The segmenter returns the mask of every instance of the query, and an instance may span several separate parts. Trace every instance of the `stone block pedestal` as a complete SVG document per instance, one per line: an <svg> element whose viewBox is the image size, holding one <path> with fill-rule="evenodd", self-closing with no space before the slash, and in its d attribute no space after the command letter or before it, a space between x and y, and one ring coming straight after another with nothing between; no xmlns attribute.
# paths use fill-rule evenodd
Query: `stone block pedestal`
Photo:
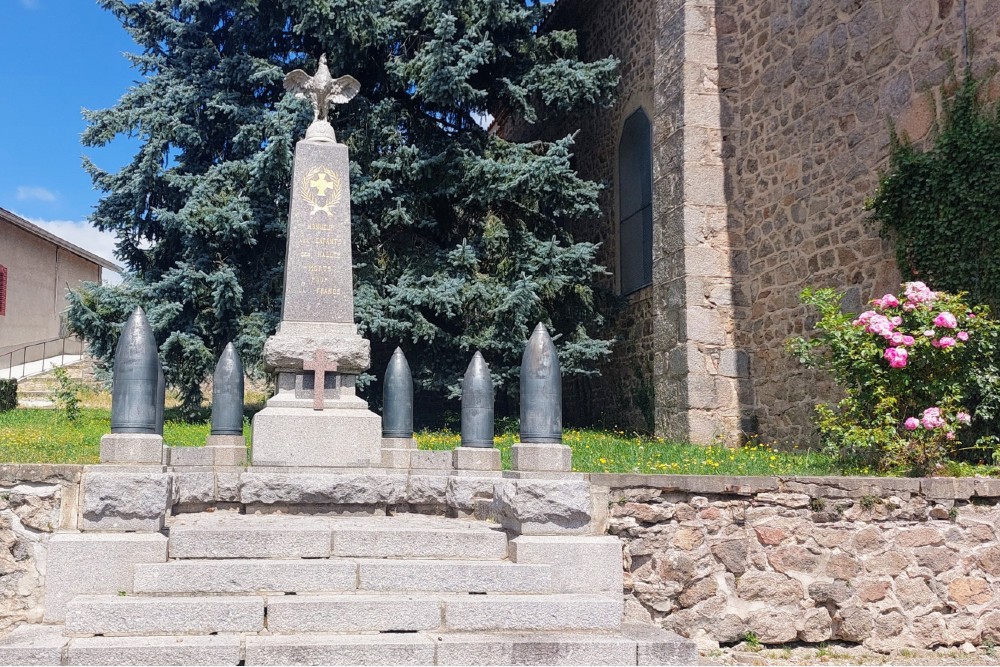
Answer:
<svg viewBox="0 0 1000 667"><path fill-rule="evenodd" d="M100 446L100 463L132 463L162 465L166 463L164 444L162 436L155 434L125 433L113 433L102 436Z"/></svg>
<svg viewBox="0 0 1000 667"><path fill-rule="evenodd" d="M457 470L488 471L501 471L501 455L499 449L491 448L459 447L453 451L453 467Z"/></svg>
<svg viewBox="0 0 1000 667"><path fill-rule="evenodd" d="M365 409L326 409L318 412L310 408L289 408L268 406L254 417L253 464L257 466L350 467L367 467L381 464L381 420L377 415Z"/></svg>
<svg viewBox="0 0 1000 667"><path fill-rule="evenodd" d="M517 471L544 472L567 472L572 470L572 451L570 447L555 443L515 443L512 449L512 468Z"/></svg>
<svg viewBox="0 0 1000 667"><path fill-rule="evenodd" d="M206 449L212 452L213 465L227 467L245 465L247 457L246 440L243 435L210 435L206 441Z"/></svg>

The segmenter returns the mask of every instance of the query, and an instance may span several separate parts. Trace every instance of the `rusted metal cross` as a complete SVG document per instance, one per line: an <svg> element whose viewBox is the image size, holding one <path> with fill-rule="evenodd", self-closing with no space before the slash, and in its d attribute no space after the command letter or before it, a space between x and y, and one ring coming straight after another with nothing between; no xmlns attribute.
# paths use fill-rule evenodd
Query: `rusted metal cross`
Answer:
<svg viewBox="0 0 1000 667"><path fill-rule="evenodd" d="M338 367L336 362L328 361L325 350L316 350L313 362L303 361L303 371L314 371L313 409L321 411L324 409L325 385L325 374L328 372L336 371Z"/></svg>

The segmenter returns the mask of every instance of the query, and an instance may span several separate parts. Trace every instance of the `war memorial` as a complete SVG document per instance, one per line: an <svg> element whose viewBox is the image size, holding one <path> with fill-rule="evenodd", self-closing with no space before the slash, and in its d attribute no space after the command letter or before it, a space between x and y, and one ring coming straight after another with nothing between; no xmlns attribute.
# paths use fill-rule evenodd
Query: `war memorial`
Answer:
<svg viewBox="0 0 1000 667"><path fill-rule="evenodd" d="M584 475L570 472L570 449L562 444L559 360L546 328L540 323L527 343L522 370L521 442L513 449L513 471L501 472L500 453L493 446L493 388L487 363L477 351L463 380L462 446L453 451L418 451L413 436L413 390L406 358L397 350L386 372L386 407L381 418L355 393L355 377L369 367L369 342L357 334L353 312L348 148L338 142L326 116L330 104L347 102L358 87L349 75L333 80L323 58L313 77L299 70L287 76L286 89L312 99L316 120L295 150L282 323L265 346L265 364L277 377L277 392L253 421L252 453L248 454L242 431L243 366L232 344L225 348L214 377L211 433L204 447L170 448L163 444L163 375L151 329L141 308L135 310L122 332L116 356L111 431L101 441L101 464L83 468L77 503L63 502L59 528L47 542L41 623L20 625L0 644L0 664L525 664L689 664L696 660L694 643L654 625L624 622L622 548L619 538L602 534L608 511L607 489L594 489Z"/></svg>

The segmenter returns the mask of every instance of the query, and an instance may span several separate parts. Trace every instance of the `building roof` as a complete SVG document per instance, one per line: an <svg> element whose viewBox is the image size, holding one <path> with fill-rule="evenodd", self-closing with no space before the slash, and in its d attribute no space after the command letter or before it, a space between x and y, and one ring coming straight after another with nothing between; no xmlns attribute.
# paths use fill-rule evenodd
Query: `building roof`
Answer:
<svg viewBox="0 0 1000 667"><path fill-rule="evenodd" d="M116 264L69 242L3 208L0 208L0 220L8 222L36 236L44 239L84 259L119 273L124 272L123 268Z"/></svg>

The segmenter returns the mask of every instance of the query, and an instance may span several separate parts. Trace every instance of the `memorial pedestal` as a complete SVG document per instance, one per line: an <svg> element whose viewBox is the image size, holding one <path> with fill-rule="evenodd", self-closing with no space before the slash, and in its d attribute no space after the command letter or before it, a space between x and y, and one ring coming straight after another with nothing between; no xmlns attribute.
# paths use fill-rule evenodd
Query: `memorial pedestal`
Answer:
<svg viewBox="0 0 1000 667"><path fill-rule="evenodd" d="M282 320L275 335L264 344L264 368L278 374L278 392L254 418L252 461L254 466L323 467L365 467L381 465L381 420L355 392L355 377L370 366L370 343L359 335L354 321L348 147L322 138L299 141L296 147L286 257Z"/></svg>

